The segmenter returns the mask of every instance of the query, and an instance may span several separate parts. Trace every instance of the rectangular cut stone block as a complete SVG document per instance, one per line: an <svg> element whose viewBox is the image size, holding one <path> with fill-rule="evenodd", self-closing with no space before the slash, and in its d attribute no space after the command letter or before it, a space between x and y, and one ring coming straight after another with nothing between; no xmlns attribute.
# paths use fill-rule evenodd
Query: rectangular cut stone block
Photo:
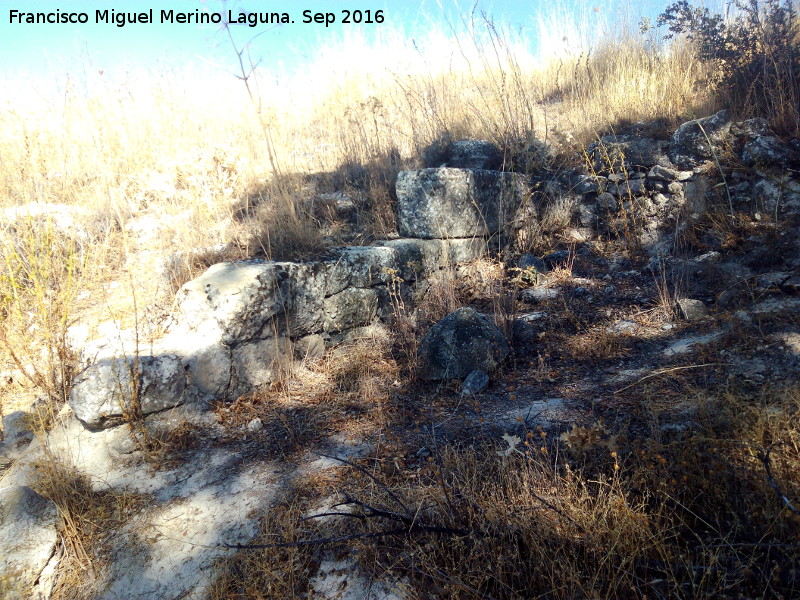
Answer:
<svg viewBox="0 0 800 600"><path fill-rule="evenodd" d="M279 263L289 276L284 284L286 301L286 314L276 317L282 321L281 326L288 327L292 335L303 335L320 331L324 320L324 301L331 264L323 262L297 264L296 263Z"/></svg>
<svg viewBox="0 0 800 600"><path fill-rule="evenodd" d="M330 296L338 293L349 287L368 288L382 283L386 283L390 278L389 270L397 267L397 254L391 247L369 246L363 247L346 247L336 250L333 258L326 262L328 266L328 271L326 283L325 296Z"/></svg>
<svg viewBox="0 0 800 600"><path fill-rule="evenodd" d="M407 281L411 281L426 277L442 268L468 262L481 257L487 252L486 241L482 238L452 239L445 240L439 239L426 239L404 238L393 240L375 242L379 246L383 246L395 250L397 255L397 263L400 277Z"/></svg>
<svg viewBox="0 0 800 600"><path fill-rule="evenodd" d="M397 225L399 234L404 237L434 239L482 237L495 234L513 222L516 212L529 193L525 177L519 174L473 169L440 168L400 172L396 185L397 199Z"/></svg>
<svg viewBox="0 0 800 600"><path fill-rule="evenodd" d="M177 294L177 302L182 316L181 321L190 328L217 336L227 345L254 338L271 318L285 312L287 301L285 283L289 276L282 265L270 262L264 263L227 262L214 265L199 277L185 284Z"/></svg>
<svg viewBox="0 0 800 600"><path fill-rule="evenodd" d="M274 337L243 344L232 350L232 363L236 378L236 389L232 390L234 392L233 397L252 391L263 385L274 381L279 370L287 365L291 352L291 344L289 339L284 337Z"/></svg>
<svg viewBox="0 0 800 600"><path fill-rule="evenodd" d="M325 299L325 315L324 330L329 333L345 331L353 328L370 324L376 318L378 305L378 295L375 289L348 288L340 293Z"/></svg>

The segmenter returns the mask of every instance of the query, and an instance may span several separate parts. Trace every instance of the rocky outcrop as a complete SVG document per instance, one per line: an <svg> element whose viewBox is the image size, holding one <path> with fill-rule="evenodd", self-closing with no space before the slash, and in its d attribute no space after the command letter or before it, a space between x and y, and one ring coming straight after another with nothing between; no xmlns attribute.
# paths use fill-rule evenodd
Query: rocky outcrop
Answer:
<svg viewBox="0 0 800 600"><path fill-rule="evenodd" d="M420 375L427 380L464 379L474 371L492 372L503 362L510 352L510 348L504 335L488 316L482 314L469 307L465 307L456 310L434 325L421 342L418 353L420 364Z"/></svg>
<svg viewBox="0 0 800 600"><path fill-rule="evenodd" d="M53 502L43 497L27 486L16 485L0 489L0 597L9 600L24 600L31 597L31 590L53 554L57 540L58 509Z"/></svg>
<svg viewBox="0 0 800 600"><path fill-rule="evenodd" d="M691 169L703 162L714 158L715 154L719 156L723 144L727 137L732 125L728 111L724 110L708 117L687 122L678 127L671 140L669 150L669 158L677 166L682 169Z"/></svg>

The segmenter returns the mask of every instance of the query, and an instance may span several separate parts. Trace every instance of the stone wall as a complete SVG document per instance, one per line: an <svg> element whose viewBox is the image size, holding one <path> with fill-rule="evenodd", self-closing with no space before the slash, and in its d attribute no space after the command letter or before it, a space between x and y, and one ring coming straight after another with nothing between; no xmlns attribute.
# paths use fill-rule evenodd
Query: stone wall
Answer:
<svg viewBox="0 0 800 600"><path fill-rule="evenodd" d="M587 148L587 168L528 176L500 171L502 153L487 142L465 141L451 144L425 169L400 173L397 182L397 225L401 238L376 242L373 246L339 248L320 261L301 263L254 260L216 264L178 291L175 323L160 341L137 349L135 332L120 332L116 339L99 340L84 351L85 370L76 380L70 402L77 416L89 427L105 427L120 422L134 387L130 382L138 381L140 408L146 414L190 402L203 406L213 400L234 398L271 382L295 349L318 349L342 339L352 330L392 316L391 293L405 294L410 286L444 268L468 262L485 255L489 238L525 240L524 229L547 234L553 223L561 223L559 234L567 242L590 243L600 232L629 236L656 255L669 244L682 218L702 213L711 197L725 193L729 209L764 210L770 214L800 212L800 181L792 176L800 162L800 142L785 143L767 134L766 122L756 119L734 124L724 110L714 116L680 125L670 140L649 138L644 132L605 136ZM714 175L721 153L732 148L756 173L717 183ZM782 175L767 175L760 169L779 169Z"/></svg>

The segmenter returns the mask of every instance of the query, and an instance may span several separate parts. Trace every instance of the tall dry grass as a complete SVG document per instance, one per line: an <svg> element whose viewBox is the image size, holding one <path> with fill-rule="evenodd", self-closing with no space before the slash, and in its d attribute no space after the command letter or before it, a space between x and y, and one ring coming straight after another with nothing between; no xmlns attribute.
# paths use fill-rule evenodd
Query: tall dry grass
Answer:
<svg viewBox="0 0 800 600"><path fill-rule="evenodd" d="M675 43L667 47L629 31L604 36L542 61L533 44L485 16L473 15L461 23L429 33L427 39L412 41L390 34L378 39L348 38L326 49L325 57L300 74L276 82L267 70L253 73L258 104L252 104L244 87L228 74L211 73L205 68L117 73L86 71L70 74L57 85L44 89L34 80L5 86L0 122L4 160L0 174L0 195L5 205L41 201L76 204L114 212L124 217L141 210L190 208L206 219L218 220L227 203L241 199L270 180L274 170L268 156L270 143L281 173L328 173L346 164L366 165L396 153L409 160L419 155L422 148L442 135L481 137L504 143L533 136L548 142L570 139L587 140L621 121L680 117L704 99L695 86L702 72L688 47Z"/></svg>

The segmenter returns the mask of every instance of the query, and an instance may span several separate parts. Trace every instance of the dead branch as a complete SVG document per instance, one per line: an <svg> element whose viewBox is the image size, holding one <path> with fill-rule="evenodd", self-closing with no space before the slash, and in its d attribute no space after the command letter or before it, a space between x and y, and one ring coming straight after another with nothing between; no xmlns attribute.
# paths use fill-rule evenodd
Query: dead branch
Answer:
<svg viewBox="0 0 800 600"><path fill-rule="evenodd" d="M770 455L773 449L771 446L763 452L758 453L758 457L764 466L767 476L767 480L769 484L774 490L785 506L792 512L796 514L800 514L800 512L792 503L784 493L773 476L771 468Z"/></svg>

